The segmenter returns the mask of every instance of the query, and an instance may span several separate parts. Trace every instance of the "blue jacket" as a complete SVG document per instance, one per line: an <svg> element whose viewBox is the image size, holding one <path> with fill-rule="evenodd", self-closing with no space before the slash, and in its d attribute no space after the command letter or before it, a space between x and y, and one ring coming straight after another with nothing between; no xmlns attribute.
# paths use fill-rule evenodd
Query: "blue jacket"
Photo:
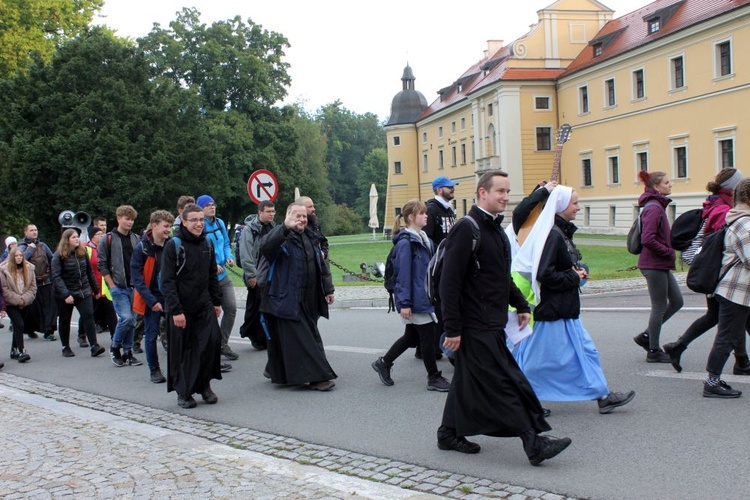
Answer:
<svg viewBox="0 0 750 500"><path fill-rule="evenodd" d="M204 232L206 236L206 240L213 245L216 263L224 268L226 267L226 261L229 259L235 260L231 251L231 245L229 236L224 222L216 216L213 221L207 218L205 220L205 227ZM229 275L225 268L222 273L217 276L219 282Z"/></svg>
<svg viewBox="0 0 750 500"><path fill-rule="evenodd" d="M394 297L396 309L399 313L402 308L411 308L413 313L420 313L429 314L434 312L434 308L430 302L425 287L425 281L427 270L433 251L431 241L427 239L427 244L416 234L407 230L400 230L393 239L395 245L393 258L395 282Z"/></svg>
<svg viewBox="0 0 750 500"><path fill-rule="evenodd" d="M334 293L331 274L327 265L321 254L320 241L309 227L301 234L291 231L282 224L272 229L261 241L260 253L271 263L268 283L261 300L260 311L279 318L300 321L300 306L304 286L306 258L302 238L309 238L315 251L319 283L319 293L317 299L317 311L307 311L316 319L321 316L328 318L328 306L324 296Z"/></svg>

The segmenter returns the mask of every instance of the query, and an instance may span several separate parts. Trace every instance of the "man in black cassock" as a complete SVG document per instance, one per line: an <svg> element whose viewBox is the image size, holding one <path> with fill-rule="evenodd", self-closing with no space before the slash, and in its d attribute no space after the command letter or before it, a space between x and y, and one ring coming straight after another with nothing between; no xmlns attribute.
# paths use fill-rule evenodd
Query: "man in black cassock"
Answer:
<svg viewBox="0 0 750 500"><path fill-rule="evenodd" d="M219 400L210 387L210 380L222 378L220 371L221 330L217 319L221 312L221 290L217 277L217 271L212 246L207 242L203 232L205 223L203 209L195 204L189 204L182 210L180 227L164 247L161 266L161 285L164 296L168 321L168 362L167 391L177 391L179 407L192 408L197 404L192 394L200 394L206 404L215 404Z"/></svg>
<svg viewBox="0 0 750 500"><path fill-rule="evenodd" d="M505 327L508 320L508 304L517 308L520 328L526 326L530 319L530 307L510 276L510 247L508 239L501 227L502 215L509 198L510 183L505 172L490 171L483 174L478 181L477 203L468 214L479 224L481 238L478 248L472 253L471 221L459 221L448 234L445 243L444 262L440 285L446 348L455 351L455 369L444 410L442 423L437 432L439 449L478 454L481 446L467 440L465 436L484 434L499 437L520 437L529 460L534 466L557 455L571 443L569 438L558 439L539 434L551 429L544 417L543 409L530 384L516 363L506 344Z"/></svg>
<svg viewBox="0 0 750 500"><path fill-rule="evenodd" d="M319 240L308 226L307 211L303 202L294 202L288 207L284 223L271 230L261 241L261 255L270 263L261 304L261 310L269 338L267 373L274 384L299 385L306 384L312 390L327 391L333 388L336 375L327 361L317 323L319 316L328 317L328 305L334 302L334 290L329 269L321 252Z"/></svg>

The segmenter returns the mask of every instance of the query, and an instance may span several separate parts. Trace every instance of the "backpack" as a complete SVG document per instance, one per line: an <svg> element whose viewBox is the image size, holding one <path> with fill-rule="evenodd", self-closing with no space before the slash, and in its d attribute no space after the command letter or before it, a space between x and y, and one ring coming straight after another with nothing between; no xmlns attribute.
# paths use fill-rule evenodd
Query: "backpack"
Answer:
<svg viewBox="0 0 750 500"><path fill-rule="evenodd" d="M235 256L235 261L237 266L241 268L242 267L240 249L240 240L242 233L246 226L245 224L236 224L234 235L231 246L233 252Z"/></svg>
<svg viewBox="0 0 750 500"><path fill-rule="evenodd" d="M438 246L429 263L425 281L425 288L429 299L432 304L436 306L440 303L439 286L443 266L445 240L442 240ZM479 225L475 219L469 215L465 215L461 220L468 219L472 226L472 255L476 271L479 271L480 267L477 255L477 251L481 242L481 237ZM456 225L462 222L458 221Z"/></svg>
<svg viewBox="0 0 750 500"><path fill-rule="evenodd" d="M702 223L698 232L693 239L689 247L681 252L680 259L688 265L692 264L695 255L699 250L705 238L705 230L707 222L707 219L702 222Z"/></svg>
<svg viewBox="0 0 750 500"><path fill-rule="evenodd" d="M43 244L41 242L37 242L35 249L29 260L35 267L35 276L37 282L43 282L47 280L51 274L51 270L49 265L49 261L45 252Z"/></svg>
<svg viewBox="0 0 750 500"><path fill-rule="evenodd" d="M627 235L626 242L626 246L629 253L636 255L640 254L642 250L641 233L641 217L644 210L650 205L658 205L658 202L648 202L639 213L638 217L634 221Z"/></svg>
<svg viewBox="0 0 750 500"><path fill-rule="evenodd" d="M699 208L698 209L688 210L675 219L671 228L671 245L675 250L684 251L689 248L703 225L703 216L702 218L703 209Z"/></svg>
<svg viewBox="0 0 750 500"><path fill-rule="evenodd" d="M695 292L708 295L714 293L719 283L729 271L740 259L736 258L726 266L722 266L723 255L725 248L725 237L727 229L732 224L726 224L717 231L706 236L700 248L695 255L689 269L686 282L689 289Z"/></svg>
<svg viewBox="0 0 750 500"><path fill-rule="evenodd" d="M174 242L175 246L176 260L176 265L177 269L175 274L179 275L185 265L186 261L186 252L182 244L181 238L178 236L174 236L169 239ZM162 291L162 280L161 269L157 277L157 281L159 290ZM210 244L209 243L209 248L212 248Z"/></svg>
<svg viewBox="0 0 750 500"><path fill-rule="evenodd" d="M396 244L395 241L389 252L386 261L384 275L384 287L389 294L388 309L388 313L396 310L395 305L394 295L396 280L394 269L394 261ZM418 243L411 242L412 258L414 257L416 244Z"/></svg>

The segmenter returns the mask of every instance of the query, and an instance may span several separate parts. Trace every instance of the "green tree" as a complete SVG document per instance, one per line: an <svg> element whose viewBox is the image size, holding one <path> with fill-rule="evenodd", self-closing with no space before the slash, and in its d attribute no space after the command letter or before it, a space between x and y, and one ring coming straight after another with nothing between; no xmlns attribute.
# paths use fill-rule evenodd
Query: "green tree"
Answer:
<svg viewBox="0 0 750 500"><path fill-rule="evenodd" d="M50 60L57 44L76 35L86 29L93 17L94 13L101 9L104 0L0 0L0 79L26 70L35 58L44 61Z"/></svg>
<svg viewBox="0 0 750 500"><path fill-rule="evenodd" d="M206 184L206 174L218 160L199 100L191 93L168 81L155 81L150 78L148 61L135 47L103 28L96 28L62 45L49 65L33 64L28 73L0 82L0 105L7 111L0 119L0 190L5 212L26 216L49 234L57 232L57 214L64 209L83 210L93 215L104 215L112 220L115 207L124 203L133 205L139 212L139 227L144 226L150 211L159 208L171 208L177 197L185 192L196 192Z"/></svg>

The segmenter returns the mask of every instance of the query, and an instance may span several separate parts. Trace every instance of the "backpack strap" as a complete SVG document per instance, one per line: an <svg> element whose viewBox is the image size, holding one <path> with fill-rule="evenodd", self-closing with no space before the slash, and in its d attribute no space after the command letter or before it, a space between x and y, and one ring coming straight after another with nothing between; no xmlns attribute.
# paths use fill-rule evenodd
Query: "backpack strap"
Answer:
<svg viewBox="0 0 750 500"><path fill-rule="evenodd" d="M180 236L173 236L171 239L174 241L175 247L176 260L177 270L175 274L178 276L184 267L186 262L186 257L185 250L182 243Z"/></svg>

